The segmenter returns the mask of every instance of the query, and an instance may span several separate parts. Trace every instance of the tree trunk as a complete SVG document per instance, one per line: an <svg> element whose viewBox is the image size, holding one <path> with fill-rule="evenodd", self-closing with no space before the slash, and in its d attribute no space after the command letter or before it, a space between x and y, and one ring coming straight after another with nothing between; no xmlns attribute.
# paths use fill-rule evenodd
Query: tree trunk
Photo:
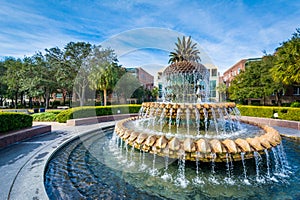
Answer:
<svg viewBox="0 0 300 200"><path fill-rule="evenodd" d="M68 93L69 99L69 107L71 107L72 103L71 92Z"/></svg>
<svg viewBox="0 0 300 200"><path fill-rule="evenodd" d="M66 98L67 94L64 90L63 92L63 104L65 107Z"/></svg>
<svg viewBox="0 0 300 200"><path fill-rule="evenodd" d="M23 99L24 92L21 92L20 97L21 106L24 105L23 103L24 97Z"/></svg>
<svg viewBox="0 0 300 200"><path fill-rule="evenodd" d="M275 99L277 105L280 106L281 106L281 100L280 96L281 96L279 92L276 92Z"/></svg>
<svg viewBox="0 0 300 200"><path fill-rule="evenodd" d="M104 100L103 103L104 101L104 106L108 105L107 104L107 91L105 88L103 91L103 96Z"/></svg>
<svg viewBox="0 0 300 200"><path fill-rule="evenodd" d="M32 97L29 97L29 108L32 109Z"/></svg>
<svg viewBox="0 0 300 200"><path fill-rule="evenodd" d="M18 91L16 91L15 94L15 109L17 109L18 99Z"/></svg>
<svg viewBox="0 0 300 200"><path fill-rule="evenodd" d="M50 103L50 95L49 96L48 94L46 103L46 107L48 110Z"/></svg>
<svg viewBox="0 0 300 200"><path fill-rule="evenodd" d="M85 87L83 87L81 91L81 96L79 97L80 101L80 106L84 106L85 100Z"/></svg>

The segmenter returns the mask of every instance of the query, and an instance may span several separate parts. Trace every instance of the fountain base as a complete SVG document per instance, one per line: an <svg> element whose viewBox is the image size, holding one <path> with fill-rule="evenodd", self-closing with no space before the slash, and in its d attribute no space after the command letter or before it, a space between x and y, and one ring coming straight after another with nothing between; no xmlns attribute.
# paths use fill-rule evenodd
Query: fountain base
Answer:
<svg viewBox="0 0 300 200"><path fill-rule="evenodd" d="M115 129L116 134L127 144L143 151L162 156L166 156L172 158L179 158L184 156L185 160L189 160L194 161L199 160L205 162L226 162L229 156L235 161L252 158L255 156L255 153L264 154L267 149L267 151L281 143L281 136L275 129L266 125L252 123L250 122L243 122L260 127L265 133L254 136L245 136L241 138L233 138L235 139L227 138L221 139L192 136L188 134L179 136L175 134L171 136L162 133L160 134L155 134L155 132L139 131L127 124L141 120L143 120L141 116L122 120L117 123ZM231 103L229 104L208 104L204 105L196 104L185 104L180 107L187 109L201 108L202 107L208 109L225 108L236 106ZM158 109L162 109L158 113L165 118L171 118L172 112L169 116L161 113L167 112L165 108L174 108L178 107L178 104L148 103L143 107L152 106L157 106Z"/></svg>

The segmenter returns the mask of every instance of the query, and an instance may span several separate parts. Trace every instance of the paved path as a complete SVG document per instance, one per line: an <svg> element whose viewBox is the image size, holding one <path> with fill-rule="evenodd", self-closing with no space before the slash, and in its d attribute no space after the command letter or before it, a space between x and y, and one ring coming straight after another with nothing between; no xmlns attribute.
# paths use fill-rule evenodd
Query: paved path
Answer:
<svg viewBox="0 0 300 200"><path fill-rule="evenodd" d="M73 127L52 123L52 132L41 135L9 146L0 150L0 170L1 174L0 183L0 200L9 199L15 200L38 199L43 200L48 199L43 184L44 183L43 176L44 168L48 160L57 147L61 145L68 140L83 133L98 130L105 126L114 125L115 122L107 122L105 123Z"/></svg>
<svg viewBox="0 0 300 200"><path fill-rule="evenodd" d="M26 200L27 199L44 200L48 198L44 188L43 172L47 162L53 152L61 145L72 138L84 133L89 133L87 132L98 130L106 126L114 125L116 123L114 122L107 122L91 125L73 126L67 126L63 124L55 123L50 123L52 126L52 132L41 135L12 145L2 149L0 149L0 170L1 174L0 183L0 200L8 199L17 200L22 199ZM278 131L284 135L300 139L300 130L280 127L275 127ZM48 123L34 123L34 125L41 124L50 124Z"/></svg>

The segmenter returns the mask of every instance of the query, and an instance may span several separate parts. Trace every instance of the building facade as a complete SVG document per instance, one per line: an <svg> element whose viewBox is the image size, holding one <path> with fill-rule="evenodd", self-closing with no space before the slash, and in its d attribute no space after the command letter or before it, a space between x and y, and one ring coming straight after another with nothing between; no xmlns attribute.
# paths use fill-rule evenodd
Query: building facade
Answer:
<svg viewBox="0 0 300 200"><path fill-rule="evenodd" d="M154 76L153 76L146 71L142 68L140 67L136 67L138 68L126 68L126 72L131 73L132 73L133 77L134 75L144 87L145 88L149 90L152 90L154 86Z"/></svg>
<svg viewBox="0 0 300 200"><path fill-rule="evenodd" d="M248 64L254 61L259 61L262 59L260 58L250 58L248 59L243 59L239 61L223 73L223 82L227 85L225 86L229 87L231 82L241 71L245 71L246 68Z"/></svg>
<svg viewBox="0 0 300 200"><path fill-rule="evenodd" d="M222 80L224 84L225 83L227 87L229 87L233 79L242 71L248 70L247 69L247 67L250 67L250 63L255 61L259 61L263 59L261 58L250 58L248 59L243 59L239 61L223 73L223 75L220 79L221 82ZM290 86L287 86L282 94L280 94L280 103L285 104L289 104L296 101L300 101L300 85L294 85ZM277 98L275 94L274 94L270 96L263 99L264 98L250 98L246 99L244 103L251 105L251 104L260 105L274 105L278 100L278 95Z"/></svg>

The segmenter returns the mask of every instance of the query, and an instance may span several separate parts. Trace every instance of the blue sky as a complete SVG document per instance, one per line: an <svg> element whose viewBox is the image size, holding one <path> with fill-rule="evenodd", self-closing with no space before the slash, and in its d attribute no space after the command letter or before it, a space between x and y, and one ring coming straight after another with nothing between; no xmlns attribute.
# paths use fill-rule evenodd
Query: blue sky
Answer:
<svg viewBox="0 0 300 200"><path fill-rule="evenodd" d="M123 1L103 0L94 1L90 0L75 1L67 0L25 0L21 1L13 0L0 0L0 57L10 56L19 57L30 56L38 51L57 46L62 48L70 41L84 41L93 44L100 44L105 47L109 46L116 50L121 65L128 67L141 66L153 74L160 68L167 65L169 52L173 50L176 37L184 35L191 36L200 49L202 61L216 65L222 73L242 58L259 57L263 55L262 51L265 50L269 53L273 53L280 43L289 39L296 29L300 27L300 1L289 0L257 1L253 0L245 1L205 1L197 0L193 1L183 0L166 1L156 0Z"/></svg>

